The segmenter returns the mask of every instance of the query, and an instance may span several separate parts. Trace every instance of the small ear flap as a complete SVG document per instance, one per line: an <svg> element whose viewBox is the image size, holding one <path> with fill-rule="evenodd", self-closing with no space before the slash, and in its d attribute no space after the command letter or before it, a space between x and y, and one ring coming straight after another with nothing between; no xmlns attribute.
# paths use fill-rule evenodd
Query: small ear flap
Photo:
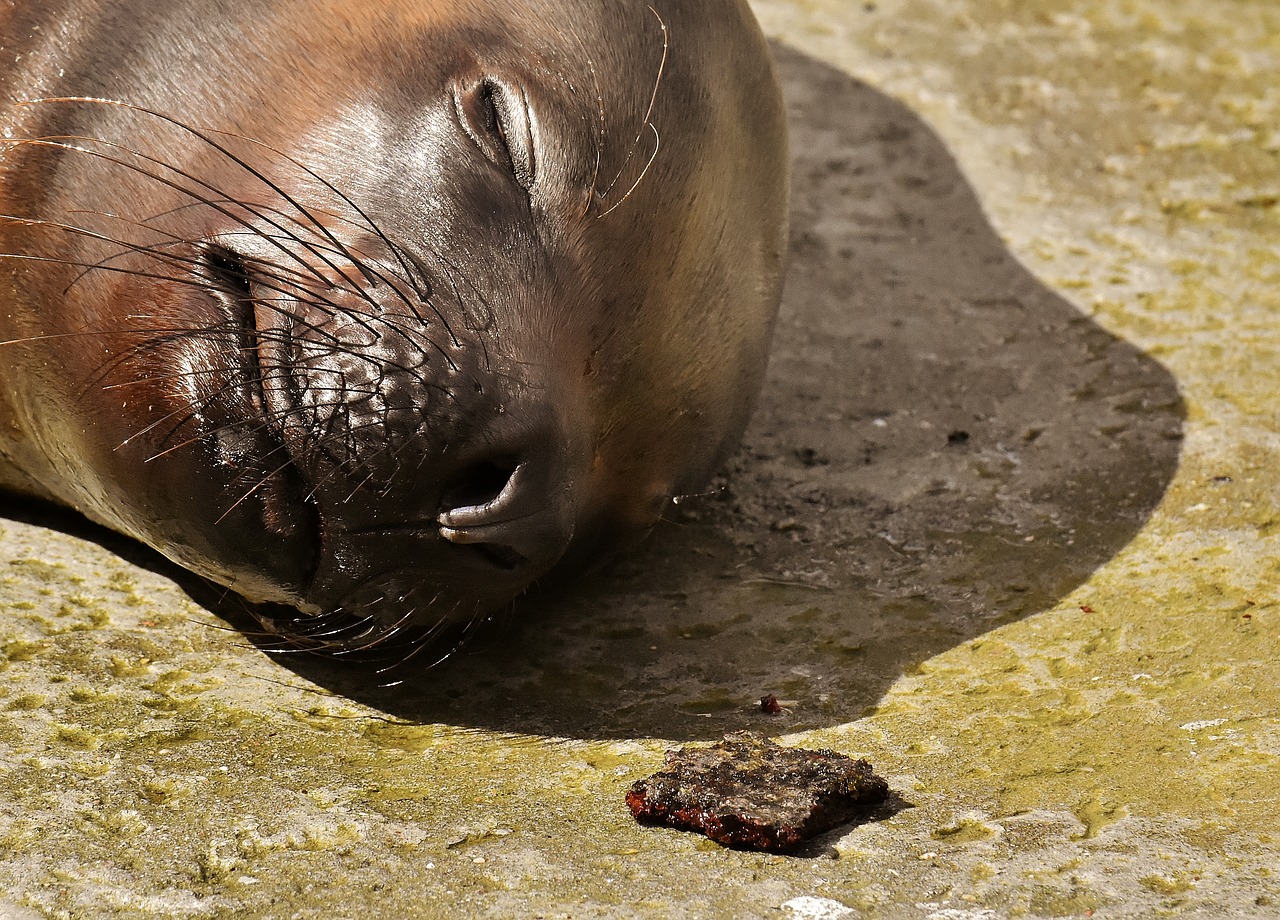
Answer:
<svg viewBox="0 0 1280 920"><path fill-rule="evenodd" d="M531 189L536 177L532 117L526 95L520 90L491 77L487 77L455 93L455 102L460 122L464 130L490 160L510 173L517 183L526 190Z"/></svg>

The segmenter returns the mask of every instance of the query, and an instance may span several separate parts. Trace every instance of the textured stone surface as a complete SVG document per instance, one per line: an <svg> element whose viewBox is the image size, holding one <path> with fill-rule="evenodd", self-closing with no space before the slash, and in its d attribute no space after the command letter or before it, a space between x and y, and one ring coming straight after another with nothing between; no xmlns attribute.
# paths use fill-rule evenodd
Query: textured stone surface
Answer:
<svg viewBox="0 0 1280 920"><path fill-rule="evenodd" d="M841 916L841 905L873 918L1272 916L1279 910L1280 636L1277 628L1280 336L1280 7L1268 1L760 0L755 6L780 51L795 133L794 261L767 392L723 493L688 502L644 552L570 594L524 605L446 666L383 691L376 676L269 657L184 593L171 568L112 538L6 507L0 538L0 915L60 917L655 916ZM842 836L823 860L762 856L636 827L621 800L626 787L659 767L666 747L744 727L788 735L787 742L868 757L913 807ZM788 704L777 717L758 711L769 692Z"/></svg>

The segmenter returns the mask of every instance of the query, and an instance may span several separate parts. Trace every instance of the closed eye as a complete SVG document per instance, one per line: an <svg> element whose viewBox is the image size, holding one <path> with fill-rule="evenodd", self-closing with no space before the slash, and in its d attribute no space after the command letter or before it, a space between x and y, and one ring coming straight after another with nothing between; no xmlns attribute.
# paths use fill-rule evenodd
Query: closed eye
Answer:
<svg viewBox="0 0 1280 920"><path fill-rule="evenodd" d="M523 189L530 190L535 180L535 166L532 116L525 93L494 78L487 77L459 91L454 97L459 120L465 132L491 162L507 171Z"/></svg>

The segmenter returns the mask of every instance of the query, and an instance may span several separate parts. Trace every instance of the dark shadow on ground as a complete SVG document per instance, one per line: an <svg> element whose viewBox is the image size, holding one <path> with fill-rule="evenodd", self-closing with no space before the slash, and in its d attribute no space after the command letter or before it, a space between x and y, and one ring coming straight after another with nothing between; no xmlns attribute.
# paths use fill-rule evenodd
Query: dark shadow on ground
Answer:
<svg viewBox="0 0 1280 920"><path fill-rule="evenodd" d="M792 263L766 389L743 446L717 495L686 504L640 553L572 592L522 604L444 665L388 691L370 690L368 677L311 660L294 665L310 678L400 717L509 731L581 737L711 738L744 726L780 731L840 723L862 716L900 675L948 647L1052 605L1131 540L1160 499L1178 463L1184 410L1175 381L1156 361L1099 327L1026 271L1002 244L942 142L916 115L888 97L796 51L776 49L791 116L794 173ZM772 719L758 710L766 692L792 703L788 713Z"/></svg>
<svg viewBox="0 0 1280 920"><path fill-rule="evenodd" d="M777 49L791 112L794 173L792 264L767 385L745 442L717 494L687 502L641 551L570 591L521 603L440 667L424 672L414 664L383 678L356 667L300 655L280 659L306 678L400 718L504 731L583 738L657 736L679 740L708 739L740 727L779 732L846 722L865 714L899 676L954 644L1050 607L1127 544L1156 506L1177 466L1184 410L1175 381L1156 361L1105 331L1031 276L1003 246L943 144L914 114L877 91L792 50ZM214 610L219 596L137 545L87 525L78 531L139 564L164 571ZM26 505L12 516L65 529L66 518ZM789 704L784 715L768 717L757 701L769 692ZM220 610L243 628L244 616Z"/></svg>

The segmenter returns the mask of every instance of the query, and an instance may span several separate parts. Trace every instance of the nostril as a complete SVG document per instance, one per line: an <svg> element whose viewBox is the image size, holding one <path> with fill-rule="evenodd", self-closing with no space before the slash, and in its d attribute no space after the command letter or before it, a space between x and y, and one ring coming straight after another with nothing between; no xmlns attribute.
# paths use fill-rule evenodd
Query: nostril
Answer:
<svg viewBox="0 0 1280 920"><path fill-rule="evenodd" d="M460 509L487 505L495 501L507 486L518 466L515 461L504 458L496 458L477 463L465 469L450 481L441 494L441 511L446 513Z"/></svg>

